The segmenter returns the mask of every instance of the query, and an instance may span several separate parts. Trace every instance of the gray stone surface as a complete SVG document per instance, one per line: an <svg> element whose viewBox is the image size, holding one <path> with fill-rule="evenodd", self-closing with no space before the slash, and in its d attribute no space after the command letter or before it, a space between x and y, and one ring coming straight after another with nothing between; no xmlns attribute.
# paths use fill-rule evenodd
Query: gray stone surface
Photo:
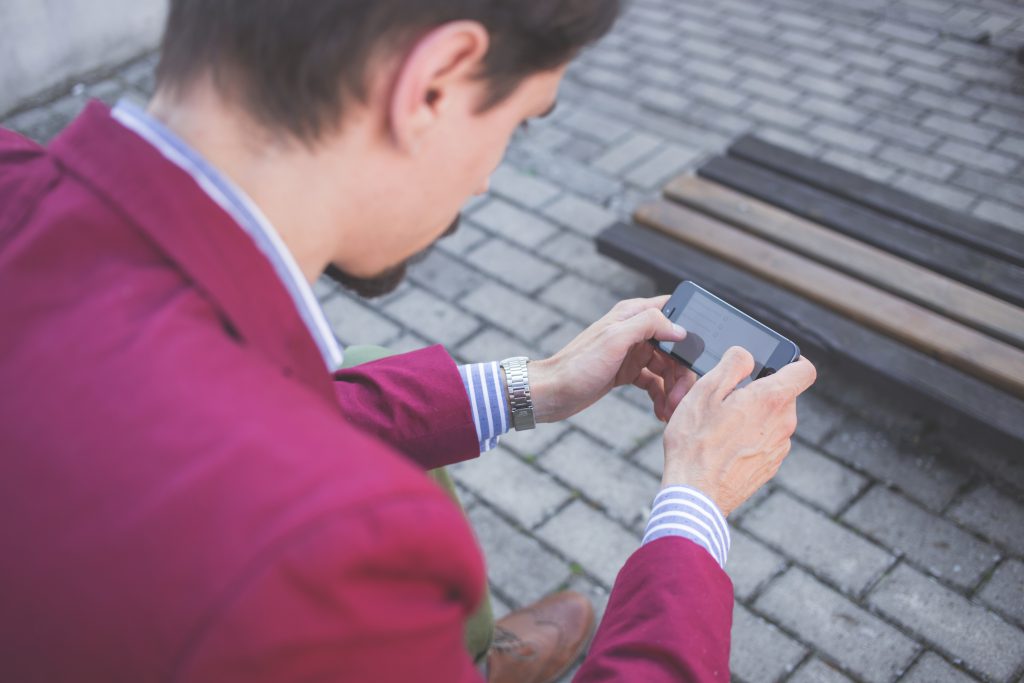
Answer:
<svg viewBox="0 0 1024 683"><path fill-rule="evenodd" d="M841 510L859 493L865 488L867 481L863 476L825 456L815 449L795 440L790 453L776 476L776 481L779 485L830 514L834 514Z"/></svg>
<svg viewBox="0 0 1024 683"><path fill-rule="evenodd" d="M929 643L955 658L962 660L968 668L997 680L1008 680L1024 663L1024 631L1010 624L986 609L973 603L906 565L900 565L871 592L870 603L888 617L924 638Z"/></svg>
<svg viewBox="0 0 1024 683"><path fill-rule="evenodd" d="M735 645L731 652L730 667L734 675L734 680L769 683L780 680L794 669L806 653L806 649L798 643L785 635L774 625L755 615L741 605L737 605L733 614L732 640Z"/></svg>
<svg viewBox="0 0 1024 683"><path fill-rule="evenodd" d="M1024 563L1019 560L1008 560L1001 564L988 581L977 594L978 598L994 609L1014 620L1020 625L1024 624Z"/></svg>
<svg viewBox="0 0 1024 683"><path fill-rule="evenodd" d="M793 568L773 583L755 603L757 609L797 634L864 681L878 682L895 680L910 663L920 646L896 629L848 600L801 570Z"/></svg>
<svg viewBox="0 0 1024 683"><path fill-rule="evenodd" d="M1024 90L1012 50L1024 44L1024 8L1015 0L870 0L854 3L807 0L633 0L616 29L569 69L555 113L516 135L486 194L467 201L461 229L410 269L410 283L384 299L361 302L331 284L318 284L316 292L339 339L346 344L383 344L399 352L443 340L460 362L492 360L523 353L535 358L555 352L619 298L651 295L651 280L596 253L592 238L657 192L664 179L722 151L738 134L749 132L952 208L1024 232ZM904 679L909 681L1020 680L1024 671L1012 648L1024 624L1022 573L1024 549L1024 464L1019 453L986 447L817 357L820 382L802 400L795 448L776 481L730 515L734 540L729 565L741 618L733 651L736 681L867 681ZM601 607L620 564L637 548L643 517L662 470L661 430L641 391L621 391L569 421L503 437L502 447L454 470L484 547L500 610L518 606L567 583L588 592ZM153 90L153 54L121 68L118 64L0 122L43 142L53 137L91 97L147 96ZM908 565L873 584L873 576L900 552ZM980 633L1012 646L986 649L974 641ZM516 278L501 263L514 257L520 269ZM940 575L936 584L919 572Z"/></svg>
<svg viewBox="0 0 1024 683"><path fill-rule="evenodd" d="M742 519L742 528L771 544L774 548L836 584L846 593L857 594L878 577L894 560L886 551L872 544L818 512L780 491L775 493Z"/></svg>
<svg viewBox="0 0 1024 683"><path fill-rule="evenodd" d="M882 487L874 487L842 516L843 520L879 543L906 557L929 573L966 589L972 588L1000 557L996 548L973 537L949 522L915 505L906 499Z"/></svg>

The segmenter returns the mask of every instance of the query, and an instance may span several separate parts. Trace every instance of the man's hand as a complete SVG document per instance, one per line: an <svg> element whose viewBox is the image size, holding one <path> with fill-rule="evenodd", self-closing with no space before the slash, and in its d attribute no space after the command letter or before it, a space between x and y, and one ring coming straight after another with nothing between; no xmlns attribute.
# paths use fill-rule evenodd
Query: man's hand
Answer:
<svg viewBox="0 0 1024 683"><path fill-rule="evenodd" d="M816 381L816 370L808 360L802 359L784 367L774 374L757 380L740 389L735 386L754 371L753 357L742 348L732 347L716 367L695 383L669 421L664 434L665 458L663 485L688 485L701 490L713 500L726 516L774 476L790 448L790 439L797 425L796 398Z"/></svg>
<svg viewBox="0 0 1024 683"><path fill-rule="evenodd" d="M655 415L666 422L686 392L697 379L695 374L648 343L653 338L662 341L681 341L686 332L668 320L660 311L670 297L661 296L656 298L627 300L616 304L610 312L586 329L563 349L547 360L532 361L529 366L530 382L537 422L551 422L567 418L596 402L615 386L633 384L647 391L654 405Z"/></svg>

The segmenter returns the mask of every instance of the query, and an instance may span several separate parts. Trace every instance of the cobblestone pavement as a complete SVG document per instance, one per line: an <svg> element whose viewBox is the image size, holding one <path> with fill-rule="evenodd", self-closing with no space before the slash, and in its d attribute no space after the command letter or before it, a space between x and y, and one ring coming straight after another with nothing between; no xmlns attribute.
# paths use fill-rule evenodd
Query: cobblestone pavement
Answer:
<svg viewBox="0 0 1024 683"><path fill-rule="evenodd" d="M1024 72L1012 52L1024 44L1024 7L1019 0L861 0L857 2L810 0L635 0L615 32L571 67L557 113L516 139L487 196L470 202L463 228L415 267L403 288L379 302L359 302L321 282L317 290L341 341L410 349L441 342L460 360L489 360L522 353L537 357L553 352L619 298L654 294L651 281L597 254L591 238L666 181L747 131L960 210L1024 231ZM737 591L732 666L736 681L1024 681L1024 454L990 451L915 413L913 407L824 365L818 386L804 399L795 447L776 480L732 517L733 549L729 567ZM586 591L602 606L620 565L636 547L661 468L659 429L638 391L622 390L570 421L507 437L497 451L453 469L486 555L499 614L566 585ZM48 104L9 117L5 123L45 141L92 96L112 101L126 90L144 94L152 88L151 56Z"/></svg>

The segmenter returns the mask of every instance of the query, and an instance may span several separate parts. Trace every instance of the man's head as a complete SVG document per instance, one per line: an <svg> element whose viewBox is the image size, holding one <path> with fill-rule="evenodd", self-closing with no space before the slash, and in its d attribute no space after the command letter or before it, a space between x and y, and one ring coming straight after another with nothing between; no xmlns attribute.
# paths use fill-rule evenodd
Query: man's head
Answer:
<svg viewBox="0 0 1024 683"><path fill-rule="evenodd" d="M430 244L447 230L468 196L483 191L514 130L529 118L543 115L552 108L564 67L582 48L607 32L617 16L621 0L210 0L172 0L158 73L158 99L168 102L184 99L198 86L207 87L223 104L244 115L276 158L308 157L302 164L310 195L293 201L322 203L319 213L295 206L296 215L338 221L337 239L323 259L355 278L369 278L392 270ZM335 187L335 203L323 190Z"/></svg>

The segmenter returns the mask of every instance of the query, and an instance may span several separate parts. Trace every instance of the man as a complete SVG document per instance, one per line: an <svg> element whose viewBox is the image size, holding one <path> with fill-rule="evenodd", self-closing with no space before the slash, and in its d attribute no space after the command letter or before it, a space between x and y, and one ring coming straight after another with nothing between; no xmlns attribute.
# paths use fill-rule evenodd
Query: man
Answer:
<svg viewBox="0 0 1024 683"><path fill-rule="evenodd" d="M684 336L658 311L665 298L622 302L551 359L458 368L438 346L337 371L343 362L309 288L325 270L360 292L381 292L399 281L403 263L445 233L468 195L483 191L515 128L553 108L560 79L571 56L608 30L618 10L617 0L347 0L172 0L154 98L146 110L124 102L112 111L95 102L46 150L6 132L0 135L0 437L3 518L0 522L0 675L4 680L401 681L551 681L570 663L587 639L592 614L572 594L556 596L499 622L495 647L478 663L464 647L465 626L485 598L485 576L479 551L457 506L423 471L480 455L504 429L567 418L624 382L644 387L666 424L664 484L642 544L622 569L578 681L727 680L732 590L723 568L729 544L724 517L772 476L790 447L796 396L815 380L806 360L734 392L753 367L749 354L736 348L697 383L645 341Z"/></svg>

